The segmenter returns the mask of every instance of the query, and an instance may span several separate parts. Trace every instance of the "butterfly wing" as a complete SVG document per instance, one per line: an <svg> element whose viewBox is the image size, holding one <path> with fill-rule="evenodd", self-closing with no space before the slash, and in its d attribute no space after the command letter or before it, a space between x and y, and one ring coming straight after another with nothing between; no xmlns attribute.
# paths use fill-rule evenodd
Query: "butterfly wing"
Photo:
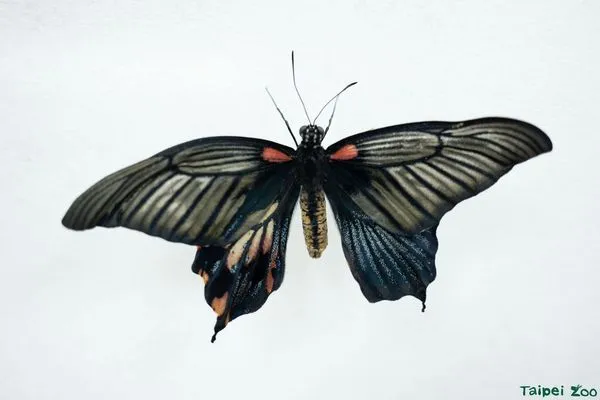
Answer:
<svg viewBox="0 0 600 400"><path fill-rule="evenodd" d="M63 218L63 225L73 230L86 230L97 226L110 227L123 226L171 241L197 245L225 245L233 242L263 222L280 207L282 200L295 183L294 174L293 149L270 141L237 137L216 137L196 140L173 147L145 160L114 173L101 180L76 199Z"/></svg>
<svg viewBox="0 0 600 400"><path fill-rule="evenodd" d="M197 140L176 146L104 178L77 198L64 217L63 224L70 229L83 230L99 226L110 227L123 226L171 241L197 245L198 249L192 268L205 281L205 299L218 315L213 338L232 320L241 315L258 310L266 301L268 296L281 285L284 273L284 259L290 218L299 195L299 186L295 175L294 150L279 144L262 140L233 137L218 137Z"/></svg>
<svg viewBox="0 0 600 400"><path fill-rule="evenodd" d="M290 221L299 193L299 185L294 185L287 192L281 202L282 206L259 224L255 226L230 245L198 247L192 270L203 278L205 285L205 299L218 315L212 339L213 343L217 334L232 320L242 315L256 311L264 304L271 293L279 288L283 280L285 263L285 253Z"/></svg>
<svg viewBox="0 0 600 400"><path fill-rule="evenodd" d="M326 193L331 204L341 233L344 253L353 274L368 301L394 300L406 295L414 295L425 304L426 288L435 278L435 255L437 248L436 228L442 216L459 202L477 194L491 185L515 165L537 155L551 150L552 145L548 137L535 126L516 120L500 118L487 118L462 122L428 122L402 125L379 129L352 136L329 147L326 152L328 156Z"/></svg>
<svg viewBox="0 0 600 400"><path fill-rule="evenodd" d="M343 250L354 278L359 284L363 294L371 303L383 300L396 300L406 295L411 295L422 301L424 310L426 296L426 288L435 278L435 255L438 243L435 233L437 226L431 227L417 234L409 236L391 233L379 225L352 202L348 202L344 193L334 185L326 185L325 189L332 208L341 234Z"/></svg>
<svg viewBox="0 0 600 400"><path fill-rule="evenodd" d="M379 225L391 233L415 234L436 225L444 214L461 201L477 194L489 187L515 165L552 149L552 142L539 128L521 121L503 118L484 118L461 122L426 122L394 126L357 134L330 146L327 150L329 161L329 178L336 189L346 194L349 200Z"/></svg>

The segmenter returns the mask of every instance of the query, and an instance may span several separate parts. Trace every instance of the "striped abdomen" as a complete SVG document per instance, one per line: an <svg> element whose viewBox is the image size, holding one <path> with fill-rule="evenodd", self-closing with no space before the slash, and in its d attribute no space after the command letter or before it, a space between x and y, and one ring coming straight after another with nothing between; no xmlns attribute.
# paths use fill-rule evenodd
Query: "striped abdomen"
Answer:
<svg viewBox="0 0 600 400"><path fill-rule="evenodd" d="M302 215L302 220L305 242L310 256L314 258L319 258L327 245L327 229L326 210L325 195L321 188L315 189L302 187L300 198L300 203Z"/></svg>

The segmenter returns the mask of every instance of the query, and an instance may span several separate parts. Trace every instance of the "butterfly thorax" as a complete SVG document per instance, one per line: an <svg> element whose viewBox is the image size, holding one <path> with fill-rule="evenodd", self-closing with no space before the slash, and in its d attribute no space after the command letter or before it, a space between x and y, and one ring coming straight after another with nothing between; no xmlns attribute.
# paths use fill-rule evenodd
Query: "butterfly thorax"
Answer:
<svg viewBox="0 0 600 400"><path fill-rule="evenodd" d="M303 140L298 148L296 156L297 161L301 163L300 174L301 189L300 202L304 235L307 248L310 256L318 259L327 246L327 228L325 196L323 190L324 173L323 168L326 163L326 152L320 144L324 134L323 129L313 125L301 127L300 133Z"/></svg>

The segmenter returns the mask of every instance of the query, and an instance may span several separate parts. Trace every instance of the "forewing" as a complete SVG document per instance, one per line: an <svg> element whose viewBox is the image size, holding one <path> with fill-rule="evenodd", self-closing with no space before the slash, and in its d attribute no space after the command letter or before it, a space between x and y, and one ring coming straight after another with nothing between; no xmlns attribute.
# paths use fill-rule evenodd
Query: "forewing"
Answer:
<svg viewBox="0 0 600 400"><path fill-rule="evenodd" d="M341 235L343 251L352 273L366 298L371 302L383 300L396 300L406 295L411 295L422 301L424 310L426 295L426 288L436 277L435 259L438 243L435 233L437 224L419 233L411 236L391 233L377 224L352 202L347 201L346 195L335 186L327 185L325 189L334 213Z"/></svg>
<svg viewBox="0 0 600 400"><path fill-rule="evenodd" d="M110 227L123 226L171 241L197 245L224 245L236 240L256 225L268 218L274 207L294 183L294 150L276 143L262 140L237 137L215 137L196 140L173 147L145 160L121 170L101 180L76 199L63 218L63 225L73 230L83 230L99 226Z"/></svg>
<svg viewBox="0 0 600 400"><path fill-rule="evenodd" d="M291 215L299 194L299 185L292 185L286 192L275 211L265 219L242 235L238 240L226 246L213 246L199 247L192 267L193 271L201 276L205 283L205 299L218 315L212 342L216 339L216 335L232 320L242 315L256 311L264 304L271 293L279 288L284 277L285 253Z"/></svg>
<svg viewBox="0 0 600 400"><path fill-rule="evenodd" d="M327 178L360 209L377 223L392 233L414 234L436 225L444 214L461 201L477 194L490 186L515 165L552 149L552 142L539 128L521 121L502 118L486 118L461 122L427 122L394 126L366 132L349 137L327 148L330 170Z"/></svg>

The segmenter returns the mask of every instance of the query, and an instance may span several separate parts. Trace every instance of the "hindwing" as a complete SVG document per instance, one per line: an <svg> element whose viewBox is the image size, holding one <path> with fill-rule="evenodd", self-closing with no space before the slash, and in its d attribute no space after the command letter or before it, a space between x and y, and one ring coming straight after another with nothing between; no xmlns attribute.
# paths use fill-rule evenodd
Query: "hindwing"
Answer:
<svg viewBox="0 0 600 400"><path fill-rule="evenodd" d="M284 277L285 253L291 216L299 194L299 186L294 185L287 191L282 199L269 216L249 230L234 242L224 246L213 246L199 247L191 269L203 278L205 285L205 299L218 315L212 342L214 341L218 332L224 328L230 321L242 315L256 311L264 304L271 293L279 288Z"/></svg>
<svg viewBox="0 0 600 400"><path fill-rule="evenodd" d="M426 296L426 288L436 277L435 258L438 245L436 233L437 224L417 234L409 236L390 232L378 224L353 203L348 201L344 193L334 185L328 185L325 190L332 207L341 236L344 254L354 278L358 282L364 296L371 302L386 300L396 300L406 295L411 295L422 301L424 311Z"/></svg>

